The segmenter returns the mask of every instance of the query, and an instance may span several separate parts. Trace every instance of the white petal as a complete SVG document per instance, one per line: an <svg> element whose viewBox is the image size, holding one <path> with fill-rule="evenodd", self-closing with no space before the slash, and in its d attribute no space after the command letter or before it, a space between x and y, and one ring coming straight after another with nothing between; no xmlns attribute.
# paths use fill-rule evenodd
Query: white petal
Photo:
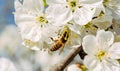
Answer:
<svg viewBox="0 0 120 71"><path fill-rule="evenodd" d="M102 16L98 16L98 18L92 20L93 25L94 24L101 29L106 29L112 25L112 21L113 17L111 15L112 12L106 9L105 11L106 11L104 15ZM108 17L109 17L109 18L108 19Z"/></svg>
<svg viewBox="0 0 120 71"><path fill-rule="evenodd" d="M54 4L58 4L65 3L67 1L65 0L46 0L48 4L51 4L49 5Z"/></svg>
<svg viewBox="0 0 120 71"><path fill-rule="evenodd" d="M87 55L86 57L85 55L84 63L86 67L87 67L89 71L99 71L97 70L101 71L101 67L102 68L99 61L93 56Z"/></svg>
<svg viewBox="0 0 120 71"><path fill-rule="evenodd" d="M85 4L96 7L97 6L101 4L102 4L102 0L82 0L84 1L79 0L84 4Z"/></svg>
<svg viewBox="0 0 120 71"><path fill-rule="evenodd" d="M38 26L37 25L33 27L32 26L29 33L25 35L27 36L25 38L31 39L33 41L40 41L38 40L42 39L42 35L41 34L42 32ZM37 29L37 30L36 31L36 29Z"/></svg>
<svg viewBox="0 0 120 71"><path fill-rule="evenodd" d="M89 71L103 71L102 68L103 70L101 63L98 63L95 68L94 68Z"/></svg>
<svg viewBox="0 0 120 71"><path fill-rule="evenodd" d="M73 65L68 66L67 71L83 71L75 64L71 64Z"/></svg>
<svg viewBox="0 0 120 71"><path fill-rule="evenodd" d="M24 0L23 3L23 7L27 9L35 12L36 11L41 11L42 12L44 5L43 6L43 1L41 0Z"/></svg>
<svg viewBox="0 0 120 71"><path fill-rule="evenodd" d="M46 9L46 13L49 15L49 19L50 17L54 19L55 23L56 26L60 26L64 24L65 24L72 19L72 11L68 8L66 8L65 4L59 4L51 6L50 6Z"/></svg>
<svg viewBox="0 0 120 71"><path fill-rule="evenodd" d="M112 66L105 61L106 62L102 62L102 71L112 71L112 67L111 69Z"/></svg>
<svg viewBox="0 0 120 71"><path fill-rule="evenodd" d="M22 4L17 0L15 0L14 4L15 6L15 11L21 10Z"/></svg>
<svg viewBox="0 0 120 71"><path fill-rule="evenodd" d="M32 15L27 14L24 12L17 12L13 15L15 16L15 20L16 24L19 24L17 25L29 22L35 21L34 18L34 16Z"/></svg>
<svg viewBox="0 0 120 71"><path fill-rule="evenodd" d="M92 20L93 14L94 14L94 10L91 10L91 8L87 6L85 6L79 9L76 9L74 13L73 18L76 23L80 25L85 25Z"/></svg>
<svg viewBox="0 0 120 71"><path fill-rule="evenodd" d="M120 59L120 42L116 43L115 43L110 47L109 51L110 55L110 58L115 59Z"/></svg>
<svg viewBox="0 0 120 71"><path fill-rule="evenodd" d="M112 44L114 40L114 36L112 32L108 31L100 30L97 32L96 38L98 42L99 46L99 48L104 50L108 49L108 47Z"/></svg>
<svg viewBox="0 0 120 71"><path fill-rule="evenodd" d="M82 45L85 52L89 54L95 54L97 51L97 42L95 36L91 35L88 35L84 37L83 40Z"/></svg>
<svg viewBox="0 0 120 71"><path fill-rule="evenodd" d="M70 29L76 33L78 34L82 33L80 31L82 26L81 26L77 24L72 20L73 21L71 21L65 25L69 26Z"/></svg>
<svg viewBox="0 0 120 71"><path fill-rule="evenodd" d="M101 11L105 12L105 8L104 8L103 4L101 4L97 6L96 9L94 16L95 17L100 15Z"/></svg>
<svg viewBox="0 0 120 71"><path fill-rule="evenodd" d="M117 61L117 60L110 59L106 59L102 61L102 67L103 69L101 70L106 71L114 71L114 68L113 67L119 68L120 66L118 62Z"/></svg>

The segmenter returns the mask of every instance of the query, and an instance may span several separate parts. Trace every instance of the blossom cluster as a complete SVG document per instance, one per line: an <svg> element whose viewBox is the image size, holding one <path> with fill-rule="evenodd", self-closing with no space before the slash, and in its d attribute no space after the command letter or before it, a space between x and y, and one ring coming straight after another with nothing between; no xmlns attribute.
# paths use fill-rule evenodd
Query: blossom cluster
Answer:
<svg viewBox="0 0 120 71"><path fill-rule="evenodd" d="M20 31L23 42L23 46L24 45L29 48L35 50L43 50L54 53L53 51L55 51L59 50L61 54L61 52L66 52L67 49L74 49L74 48L74 46L82 45L84 52L87 53L83 61L83 65L82 66L78 64L77 65L70 66L71 68L68 67L68 71L115 71L120 71L120 65L118 60L120 59L120 22L120 1L118 0L24 0L22 4L17 0L15 0L15 10L14 14L16 23ZM73 47L73 48L71 48L69 47ZM78 67L78 69L75 68Z"/></svg>

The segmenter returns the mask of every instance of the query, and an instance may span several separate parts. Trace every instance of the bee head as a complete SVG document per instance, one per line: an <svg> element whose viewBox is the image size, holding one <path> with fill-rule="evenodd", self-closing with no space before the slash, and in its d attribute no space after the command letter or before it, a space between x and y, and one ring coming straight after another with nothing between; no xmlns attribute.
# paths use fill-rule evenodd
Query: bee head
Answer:
<svg viewBox="0 0 120 71"><path fill-rule="evenodd" d="M70 34L70 30L68 26L64 26L62 35L61 38L62 36L62 41L65 42L68 40Z"/></svg>

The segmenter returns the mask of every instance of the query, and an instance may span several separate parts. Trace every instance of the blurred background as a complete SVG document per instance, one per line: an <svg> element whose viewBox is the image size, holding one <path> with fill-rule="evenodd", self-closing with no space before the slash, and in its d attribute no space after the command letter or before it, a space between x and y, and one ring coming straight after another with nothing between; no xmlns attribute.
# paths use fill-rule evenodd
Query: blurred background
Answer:
<svg viewBox="0 0 120 71"><path fill-rule="evenodd" d="M5 26L10 25L15 25L14 18L13 14L11 13L15 11L14 8L14 0L0 0L0 30L3 30Z"/></svg>

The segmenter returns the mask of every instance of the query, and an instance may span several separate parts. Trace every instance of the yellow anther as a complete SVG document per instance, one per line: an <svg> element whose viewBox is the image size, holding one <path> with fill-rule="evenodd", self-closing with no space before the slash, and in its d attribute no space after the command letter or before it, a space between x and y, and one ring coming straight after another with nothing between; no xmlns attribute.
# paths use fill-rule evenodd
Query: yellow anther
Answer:
<svg viewBox="0 0 120 71"><path fill-rule="evenodd" d="M40 26L43 27L43 25L48 23L48 21L45 17L41 16L37 17L36 18L36 22L39 23Z"/></svg>
<svg viewBox="0 0 120 71"><path fill-rule="evenodd" d="M106 54L106 52L101 50L96 54L98 55L96 55L99 60L101 61Z"/></svg>
<svg viewBox="0 0 120 71"><path fill-rule="evenodd" d="M70 7L76 7L76 2L74 1L72 1L68 3Z"/></svg>
<svg viewBox="0 0 120 71"><path fill-rule="evenodd" d="M68 8L69 7L72 11L73 13L75 10L75 8L81 8L83 6L80 6L77 0L73 0L71 1L67 1L68 6L67 4L66 8Z"/></svg>

